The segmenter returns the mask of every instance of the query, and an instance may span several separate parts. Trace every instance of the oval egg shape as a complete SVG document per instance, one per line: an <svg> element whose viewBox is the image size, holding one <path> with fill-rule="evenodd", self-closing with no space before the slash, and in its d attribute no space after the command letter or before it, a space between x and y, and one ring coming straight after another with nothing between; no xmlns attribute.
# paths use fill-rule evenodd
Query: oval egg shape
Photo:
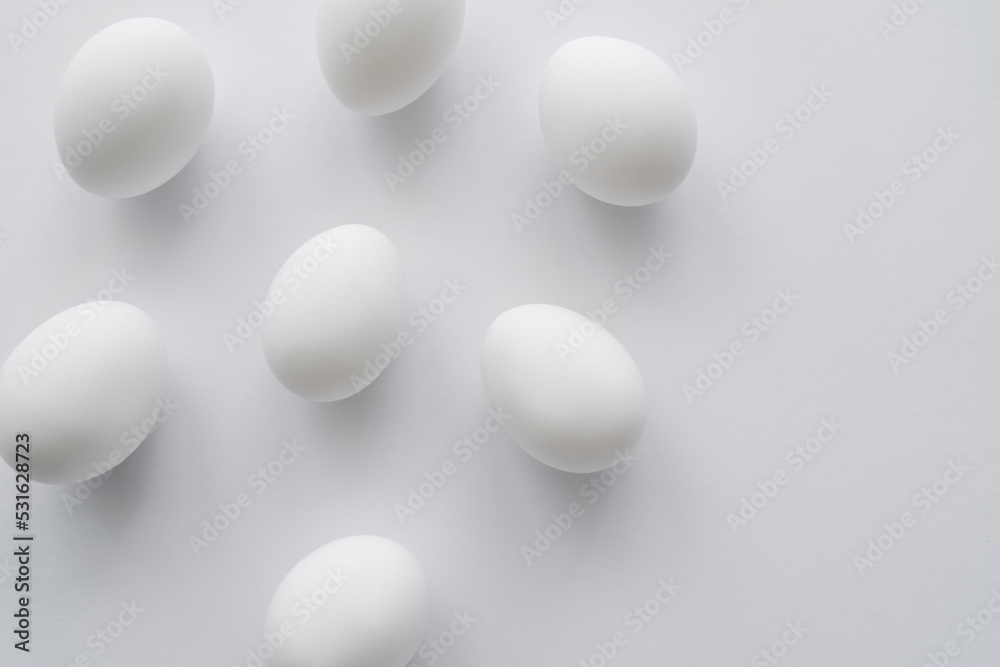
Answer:
<svg viewBox="0 0 1000 667"><path fill-rule="evenodd" d="M159 417L167 386L167 351L162 337L150 317L136 306L114 301L87 302L53 316L25 337L0 368L0 455L12 468L16 465L15 436L28 434L31 481L53 484L67 484L93 478L123 461L144 439Z"/></svg>
<svg viewBox="0 0 1000 667"><path fill-rule="evenodd" d="M691 168L697 145L697 122L691 98L679 76L660 58L643 47L623 40L596 36L572 40L557 50L545 68L540 91L539 112L544 139L556 162L571 173L574 183L585 193L607 203L624 206L639 206L657 202L676 189Z"/></svg>
<svg viewBox="0 0 1000 667"><path fill-rule="evenodd" d="M496 318L487 331L482 354L482 378L489 401L494 410L505 418L504 429L527 453L547 465L567 472L590 473L605 469L630 450L640 438L646 422L647 406L645 387L636 364L622 344L609 332L581 314L554 305L532 304L509 309Z"/></svg>
<svg viewBox="0 0 1000 667"><path fill-rule="evenodd" d="M442 74L459 41L465 16L465 0L320 0L316 31L317 49L321 69L328 85L343 105L353 111L366 115L382 115L401 109L423 95Z"/></svg>
<svg viewBox="0 0 1000 667"><path fill-rule="evenodd" d="M277 587L266 616L265 632L268 637L283 637L282 641L267 664L272 667L330 667L336 665L356 667L405 667L425 637L429 618L430 598L426 577L420 564L412 553L395 541L378 536L362 535L339 539L317 549L297 563Z"/></svg>
<svg viewBox="0 0 1000 667"><path fill-rule="evenodd" d="M61 161L69 174L84 190L109 199L133 197L153 190L173 178L194 157L208 129L214 106L214 79L208 59L191 35L175 24L156 18L135 18L115 23L96 34L79 49L66 69L56 94L54 120L55 138Z"/></svg>
<svg viewBox="0 0 1000 667"><path fill-rule="evenodd" d="M263 350L270 369L283 385L298 396L311 400L326 402L344 399L362 390L376 378L391 360L386 346L395 341L404 324L407 304L407 288L401 259L393 243L378 230L364 225L352 224L330 229L307 241L288 258L272 282L268 295L275 309L261 326Z"/></svg>

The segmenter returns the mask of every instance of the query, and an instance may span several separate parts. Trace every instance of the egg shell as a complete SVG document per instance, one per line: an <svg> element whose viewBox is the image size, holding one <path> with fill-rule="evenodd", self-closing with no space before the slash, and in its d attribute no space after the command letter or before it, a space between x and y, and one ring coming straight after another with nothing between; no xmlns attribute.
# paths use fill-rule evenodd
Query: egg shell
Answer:
<svg viewBox="0 0 1000 667"><path fill-rule="evenodd" d="M638 206L656 202L676 189L691 168L697 145L697 122L691 98L679 76L660 58L643 47L620 39L596 36L571 40L556 51L545 68L540 91L539 112L543 135L550 152L562 168L571 171L574 182L582 191L604 202L625 206Z"/></svg>
<svg viewBox="0 0 1000 667"><path fill-rule="evenodd" d="M64 311L45 321L18 344L0 369L0 455L13 468L15 464L15 435L27 432L30 438L30 480L53 484L64 484L91 479L121 462L146 438L136 436L133 428L141 429L159 414L159 401L167 397L167 354L165 344L153 321L145 312L124 302L88 302Z"/></svg>
<svg viewBox="0 0 1000 667"><path fill-rule="evenodd" d="M429 620L430 598L426 577L416 557L402 545L384 537L362 535L338 539L312 552L295 565L278 586L266 615L265 632L268 636L287 635L268 663L269 667L329 667L334 665L356 667L405 667L424 638ZM282 627L293 630L292 634L283 632Z"/></svg>
<svg viewBox="0 0 1000 667"><path fill-rule="evenodd" d="M350 224L328 230L309 240L294 252L282 266L271 285L268 295L280 294L282 300L261 327L263 350L269 367L281 383L295 394L313 401L332 401L344 399L360 391L379 375L391 359L382 346L396 339L405 322L407 299L407 290L401 258L392 242L380 231L366 225Z"/></svg>
<svg viewBox="0 0 1000 667"><path fill-rule="evenodd" d="M459 41L465 16L465 0L320 0L316 29L317 49L321 70L330 88L345 107L366 116L386 114L407 106L425 93L442 74Z"/></svg>
<svg viewBox="0 0 1000 667"><path fill-rule="evenodd" d="M611 466L619 454L627 454L640 438L646 422L647 402L644 384L637 366L623 345L608 331L579 313L553 305L533 304L511 308L496 318L487 331L483 347L481 370L486 393L493 409L510 415L504 426L507 433L528 453L543 463L563 471L579 473L595 472Z"/></svg>
<svg viewBox="0 0 1000 667"><path fill-rule="evenodd" d="M69 174L84 190L108 198L128 198L146 193L169 181L190 161L202 143L210 123L214 105L214 79L208 59L193 37L179 26L159 18L135 18L115 23L96 34L79 49L65 70L55 98L54 125L57 150Z"/></svg>

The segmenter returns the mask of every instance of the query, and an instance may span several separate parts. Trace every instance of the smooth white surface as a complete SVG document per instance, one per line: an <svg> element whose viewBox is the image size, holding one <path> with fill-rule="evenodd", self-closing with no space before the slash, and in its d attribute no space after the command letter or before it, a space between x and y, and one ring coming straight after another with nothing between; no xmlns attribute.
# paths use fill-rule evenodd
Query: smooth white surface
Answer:
<svg viewBox="0 0 1000 667"><path fill-rule="evenodd" d="M189 162L199 148L210 123L214 102L214 83L210 63L193 37L178 25L160 19L144 17L117 22L94 35L77 52L67 66L55 102L55 141L68 174L85 190L103 197L124 198L142 195L167 182Z"/></svg>
<svg viewBox="0 0 1000 667"><path fill-rule="evenodd" d="M266 616L265 633L283 638L269 664L291 667L327 667L331 665L350 665L354 667L404 667L417 649L426 633L431 599L423 569L413 554L397 542L379 536L362 535L338 539L316 549L294 566L278 586Z"/></svg>
<svg viewBox="0 0 1000 667"><path fill-rule="evenodd" d="M629 452L641 436L647 417L647 398L641 375L628 351L606 330L577 312L549 304L530 304L510 309L499 315L486 333L481 364L484 388L492 406L503 418L503 429L527 452L543 463L567 472L590 473L601 471Z"/></svg>
<svg viewBox="0 0 1000 667"><path fill-rule="evenodd" d="M114 467L131 455L154 427L162 411L157 401L167 397L168 362L164 341L151 318L141 310L124 302L86 302L50 317L25 336L0 367L0 455L13 470L17 461L15 443L19 434L28 434L31 445L21 452L28 455L30 479L49 484L66 484L88 480Z"/></svg>
<svg viewBox="0 0 1000 667"><path fill-rule="evenodd" d="M1000 648L997 620L967 645L954 628L985 605L1000 576L998 475L1000 283L994 278L960 311L945 298L1000 247L995 157L1000 153L1000 10L995 2L934 0L886 41L876 26L897 1L729 3L590 0L553 31L544 16L557 2L471 2L460 46L440 82L410 108L371 119L343 109L315 70L314 4L245 2L220 20L211 4L132 1L70 4L16 55L3 36L0 177L4 215L0 221L0 354L7 354L39 321L98 294L123 266L133 278L119 299L140 306L156 321L170 349L172 415L70 515L58 488L36 487L35 651L25 659L3 644L0 664L69 665L79 652L107 667L234 666L263 641L263 618L274 591L291 566L320 544L354 534L380 534L404 544L423 563L433 595L428 641L441 635L464 609L477 621L432 667L530 664L576 667L619 629L630 638L612 665L744 665L798 618L810 631L778 666L921 665L952 638L962 643L956 667L992 667ZM658 205L632 209L607 206L570 187L520 234L510 218L559 174L538 128L537 97L543 66L561 43L601 33L644 45L668 61L726 7L737 19L681 76L698 107L700 144L683 186ZM579 490L590 479L543 467L500 434L475 449L467 445L488 418L479 365L484 334L498 313L523 303L556 303L583 313L611 299L618 310L604 325L630 352L643 374L651 409L635 464L591 505ZM96 198L53 173L52 100L66 61L99 28L136 14L161 16L187 28L206 51L215 71L218 102L206 143L179 177L149 195L125 202ZM344 221L365 222L387 233L406 261L412 345L368 389L343 402L316 405L287 392L265 366L258 333L231 352L222 338L263 299L279 265L305 240ZM899 515L958 458L973 469L864 577L851 561ZM766 479L832 415L845 427L735 536L725 520ZM895 178L905 179L906 195L852 246L842 227ZM437 126L449 137L406 183L390 194L383 173ZM781 138L780 151L736 194L723 203L715 185L769 137ZM951 321L910 363L894 374L885 355L945 306ZM737 338L748 350L709 392L690 406L681 389ZM529 567L520 550L574 501L586 511L568 532ZM211 546L195 556L188 540L242 492L253 501ZM901 165L949 126L961 136L917 182L902 174ZM241 173L188 225L177 208L234 160ZM682 589L637 635L622 619L670 577ZM800 300L754 344L739 330L773 304L778 290L792 289ZM395 509L447 459L456 473L401 525ZM86 642L134 600L145 611L100 657ZM832 97L791 139L773 128L824 83ZM674 256L628 299L614 287L660 246ZM456 129L442 118L489 74L500 87ZM283 108L295 118L249 163L239 146ZM13 531L13 474L0 465L0 564ZM258 493L265 468L293 437L306 450ZM432 322L421 314L457 279L462 293ZM1 9L7 27L39 9L35 1L12 0ZM13 613L10 577L0 581L0 615Z"/></svg>
<svg viewBox="0 0 1000 667"><path fill-rule="evenodd" d="M297 395L315 401L337 401L353 395L370 385L390 363L394 355L390 344L395 344L406 317L407 288L402 262L397 249L385 234L367 225L350 224L337 227L317 235L298 248L282 265L267 292L269 304L262 308L261 339L267 364L281 383Z"/></svg>
<svg viewBox="0 0 1000 667"><path fill-rule="evenodd" d="M321 0L316 23L316 41L320 68L332 91L347 108L366 115L380 115L396 111L408 105L425 93L442 74L459 41L465 14L465 0Z"/></svg>
<svg viewBox="0 0 1000 667"><path fill-rule="evenodd" d="M588 194L604 202L624 206L641 206L657 202L677 188L688 172L694 159L698 138L695 109L690 96L677 74L657 55L637 44L604 36L593 36L573 40L560 47L546 64L539 95L539 113L542 132L555 160L573 175L574 184Z"/></svg>

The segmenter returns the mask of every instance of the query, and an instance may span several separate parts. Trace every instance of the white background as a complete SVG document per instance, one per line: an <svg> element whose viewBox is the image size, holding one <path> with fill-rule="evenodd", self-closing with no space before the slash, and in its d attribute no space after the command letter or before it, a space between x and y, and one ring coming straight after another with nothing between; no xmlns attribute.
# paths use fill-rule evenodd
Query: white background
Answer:
<svg viewBox="0 0 1000 667"><path fill-rule="evenodd" d="M959 311L946 296L1000 248L998 197L1000 6L990 0L928 0L905 26L885 38L876 25L893 11L889 0L711 2L591 0L553 30L544 13L557 2L470 1L461 44L441 80L413 106L384 118L361 118L340 106L320 76L313 39L315 4L246 0L221 21L210 3L73 1L16 54L6 37L37 4L15 0L2 7L0 217L0 349L5 354L47 317L95 296L122 267L135 278L120 298L146 310L162 328L171 357L170 397L180 408L81 505L66 509L71 487L34 486L33 653L23 656L5 629L0 664L66 665L82 653L99 665L232 666L260 643L265 611L279 580L306 553L338 537L368 532L397 539L420 557L434 594L430 638L445 629L453 612L467 610L478 620L437 665L576 665L619 629L630 636L614 665L745 665L796 620L809 629L781 665L919 665L951 639L962 649L953 664L994 667L1000 654L1000 617L966 644L955 626L985 606L993 587L1000 587L998 279ZM541 301L587 311L610 297L621 309L605 326L631 351L644 375L652 409L635 465L530 567L521 552L590 478L548 470L499 434L467 463L452 454L452 444L484 423L487 408L478 368L481 340L492 319L510 306ZM559 45L580 35L603 34L638 42L668 60L726 7L737 19L681 73L699 113L699 149L688 179L668 201L638 209L615 208L569 190L520 234L510 219L558 170L545 149L536 114L542 66ZM144 14L166 18L188 29L208 53L216 79L216 112L202 150L175 179L152 193L127 201L101 200L56 174L51 103L63 68L86 39L112 22ZM366 392L337 404L311 404L292 395L269 374L257 335L231 353L222 340L252 309L289 253L323 229L360 221L392 237L405 259L413 310L435 299L447 278L469 287L403 354ZM276 109L285 107L296 119L202 214L186 225L177 211ZM208 549L195 556L188 538L247 486L247 478L293 438L307 449ZM681 390L763 310L781 288L800 299L710 390L690 404ZM775 470L792 470L783 457L833 415L845 427L736 535L725 518ZM723 202L716 185L755 148L822 83L834 95L737 193ZM405 185L390 193L382 173L436 126L448 129L448 140ZM868 232L850 244L842 227L897 177L908 190ZM392 508L448 457L459 472L403 525ZM941 307L951 319L911 362L894 371L886 357ZM960 140L916 183L901 174L902 163L931 144L939 127L951 127ZM659 578L674 578L679 594L637 635L622 624L626 613L652 596ZM860 575L853 559L907 510L918 520L880 561ZM443 124L442 113L471 93L482 74L502 85L460 129ZM673 259L627 302L613 287L661 244ZM925 515L910 500L958 459L971 470ZM134 599L145 611L99 658L87 640ZM0 517L13 523L13 473L0 469ZM0 570L0 627L9 628L14 596L9 575Z"/></svg>

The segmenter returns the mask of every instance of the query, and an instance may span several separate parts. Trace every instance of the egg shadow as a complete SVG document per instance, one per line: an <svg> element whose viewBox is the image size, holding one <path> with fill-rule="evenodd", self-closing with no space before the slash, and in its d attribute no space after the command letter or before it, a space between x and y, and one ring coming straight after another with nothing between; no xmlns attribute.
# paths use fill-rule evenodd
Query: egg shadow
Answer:
<svg viewBox="0 0 1000 667"><path fill-rule="evenodd" d="M444 73L425 93L408 105L394 112L378 116L365 116L360 127L378 154L388 156L405 155L417 149L413 141L428 139L436 127L447 131L447 126L442 117L448 106L454 102L446 96L446 91L451 90L448 72Z"/></svg>
<svg viewBox="0 0 1000 667"><path fill-rule="evenodd" d="M131 246L139 244L149 249L155 248L157 254L167 256L189 243L190 225L198 224L198 216L193 216L189 226L180 210L181 203L191 207L193 190L204 185L205 175L211 166L203 155L203 151L199 150L189 163L176 175L164 184L147 193L134 197L109 201L107 212L108 221L114 232Z"/></svg>
<svg viewBox="0 0 1000 667"><path fill-rule="evenodd" d="M96 522L103 531L102 538L114 539L131 531L143 512L142 504L139 500L149 489L156 477L154 449L161 438L155 431L145 438L135 451L119 464L104 474L82 483L90 492L89 496L80 499L80 484L62 486L62 492L79 500L83 506L74 506L74 514L85 513L86 520Z"/></svg>
<svg viewBox="0 0 1000 667"><path fill-rule="evenodd" d="M305 409L308 420L323 433L337 432L338 436L336 440L328 438L327 443L339 451L347 453L358 453L365 443L377 443L378 439L373 433L372 424L388 419L393 413L392 407L395 403L391 396L386 396L391 390L380 376L368 386L352 396L337 401L323 402L310 402Z"/></svg>
<svg viewBox="0 0 1000 667"><path fill-rule="evenodd" d="M582 200L580 204L591 232L599 236L602 243L627 244L644 247L663 237L663 232L672 230L675 215L669 196L658 202L642 206L620 206L603 202L577 190L577 194Z"/></svg>

